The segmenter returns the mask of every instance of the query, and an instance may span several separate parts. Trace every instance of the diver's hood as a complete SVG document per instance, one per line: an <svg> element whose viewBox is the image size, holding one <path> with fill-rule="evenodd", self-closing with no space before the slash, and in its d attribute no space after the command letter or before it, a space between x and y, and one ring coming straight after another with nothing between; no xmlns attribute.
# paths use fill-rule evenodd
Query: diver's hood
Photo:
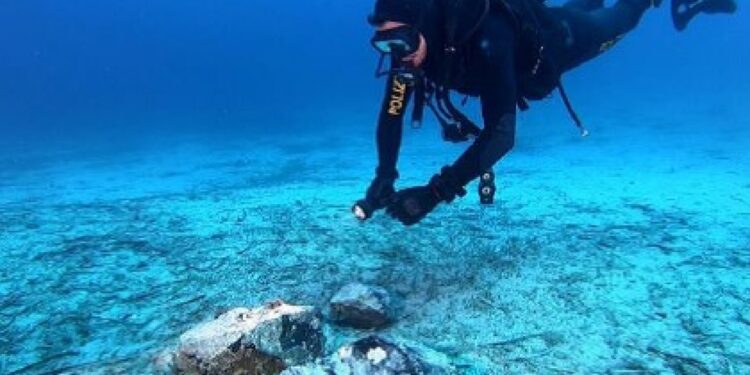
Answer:
<svg viewBox="0 0 750 375"><path fill-rule="evenodd" d="M380 24L386 21L390 21L399 22L415 26L419 23L422 18L425 11L431 4L431 0L377 0L373 12L369 18L370 23L375 25Z"/></svg>
<svg viewBox="0 0 750 375"><path fill-rule="evenodd" d="M439 36L441 13L442 6L439 5L440 0L377 0L373 11L369 17L369 22L374 25L378 25L386 21L400 22L411 26L417 29L429 42L434 38Z"/></svg>

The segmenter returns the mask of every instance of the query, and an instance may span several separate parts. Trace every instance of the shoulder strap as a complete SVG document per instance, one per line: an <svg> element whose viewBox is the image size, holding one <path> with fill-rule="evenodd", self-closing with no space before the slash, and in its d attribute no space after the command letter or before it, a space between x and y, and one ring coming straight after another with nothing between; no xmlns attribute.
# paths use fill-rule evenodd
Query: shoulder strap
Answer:
<svg viewBox="0 0 750 375"><path fill-rule="evenodd" d="M491 0L446 0L443 11L445 16L446 36L446 48L455 48L467 42L472 35L476 32L489 13Z"/></svg>

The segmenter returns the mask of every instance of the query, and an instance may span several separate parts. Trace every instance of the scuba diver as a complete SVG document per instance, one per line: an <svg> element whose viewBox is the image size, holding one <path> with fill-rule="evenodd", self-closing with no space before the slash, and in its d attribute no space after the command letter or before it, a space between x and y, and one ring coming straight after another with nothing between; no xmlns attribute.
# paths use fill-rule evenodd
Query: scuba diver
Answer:
<svg viewBox="0 0 750 375"><path fill-rule="evenodd" d="M465 185L480 177L480 195L483 203L490 203L495 192L493 166L514 147L517 109L527 110L530 101L544 99L557 89L582 135L588 134L572 107L561 83L562 75L608 50L637 26L645 12L661 5L663 0L620 0L606 8L603 0L571 0L563 6L548 6L541 0L377 0L369 21L377 30L371 44L381 55L377 76L387 76L386 90L376 130L378 161L375 177L366 192L366 196L352 207L353 213L361 220L367 220L378 210L385 209L389 215L407 225L417 224L442 202L448 203L466 195ZM425 185L396 191L394 184L399 175L397 166L406 109L412 100L412 122L416 127L421 123L425 106L433 112L442 128L443 138L451 142L473 142L453 164L445 167ZM672 15L675 27L682 31L697 14L732 13L737 9L734 0L672 0ZM481 129L455 107L451 100L451 92L479 98L484 125ZM389 57L390 67L383 69Z"/></svg>

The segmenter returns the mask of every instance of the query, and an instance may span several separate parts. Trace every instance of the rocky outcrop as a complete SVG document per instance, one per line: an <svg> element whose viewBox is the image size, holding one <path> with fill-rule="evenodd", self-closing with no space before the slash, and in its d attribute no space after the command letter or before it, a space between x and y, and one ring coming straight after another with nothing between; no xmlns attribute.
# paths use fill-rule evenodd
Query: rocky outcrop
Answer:
<svg viewBox="0 0 750 375"><path fill-rule="evenodd" d="M391 299L387 291L381 288L369 286L357 283L353 283L345 286L330 300L330 317L332 321L338 324L361 329L371 329L383 327L393 322L395 318L391 303Z"/></svg>
<svg viewBox="0 0 750 375"><path fill-rule="evenodd" d="M238 308L228 311L212 321L199 325L181 336L178 349L174 359L174 374L219 375L223 374L244 375L277 375L289 366L300 365L312 362L323 354L324 340L321 321L318 313L314 308L289 305L282 302L275 302L256 309Z"/></svg>

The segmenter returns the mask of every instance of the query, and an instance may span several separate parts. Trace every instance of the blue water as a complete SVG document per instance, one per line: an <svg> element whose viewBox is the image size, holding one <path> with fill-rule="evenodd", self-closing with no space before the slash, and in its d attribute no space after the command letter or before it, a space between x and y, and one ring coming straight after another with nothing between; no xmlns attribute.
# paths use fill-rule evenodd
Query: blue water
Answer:
<svg viewBox="0 0 750 375"><path fill-rule="evenodd" d="M372 31L365 20L372 5L368 1L314 0L292 3L276 1L80 1L0 1L0 374L148 374L153 354L174 344L181 333L227 306L254 306L275 298L322 307L339 286L355 280L382 285L406 302L405 318L386 332L486 364L493 374L591 374L638 367L665 374L750 374L750 263L750 79L749 16L743 6L735 16L700 17L684 34L673 31L666 8L650 12L639 27L611 51L565 77L568 93L593 133L591 139L580 140L557 97L538 104L520 117L518 147L497 167L500 189L495 207L479 207L473 184L467 198L438 210L421 225L406 229L381 215L363 226L350 217L349 205L363 194L375 166L373 132L384 83L372 77L377 58L368 43ZM443 144L432 121L421 130L406 130L400 187L421 184L466 147ZM494 344L552 332L559 339L508 347ZM357 336L357 332L334 332L328 348Z"/></svg>

